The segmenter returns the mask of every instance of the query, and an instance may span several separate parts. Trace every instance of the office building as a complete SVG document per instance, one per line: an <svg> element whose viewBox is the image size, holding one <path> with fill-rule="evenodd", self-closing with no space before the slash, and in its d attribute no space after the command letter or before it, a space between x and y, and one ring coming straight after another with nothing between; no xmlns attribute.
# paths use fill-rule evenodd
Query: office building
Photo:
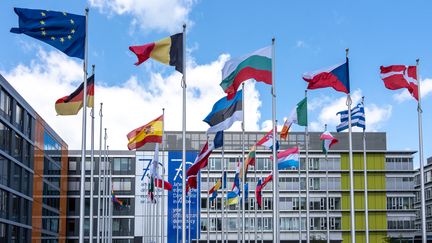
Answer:
<svg viewBox="0 0 432 243"><path fill-rule="evenodd" d="M67 161L67 145L59 136L36 112L0 74L0 242L30 242L30 239L38 241L53 242L64 242L66 235L65 229L66 223Z"/></svg>
<svg viewBox="0 0 432 243"><path fill-rule="evenodd" d="M432 241L432 157L427 158L427 164L424 166L425 194L426 221L426 228L428 241ZM421 230L421 208L420 197L421 199L420 192L420 171L421 170L417 169L415 175L415 187L416 191L415 202L415 206L417 214L416 215L415 225L416 229ZM415 239L421 241L421 234L419 231L415 238Z"/></svg>

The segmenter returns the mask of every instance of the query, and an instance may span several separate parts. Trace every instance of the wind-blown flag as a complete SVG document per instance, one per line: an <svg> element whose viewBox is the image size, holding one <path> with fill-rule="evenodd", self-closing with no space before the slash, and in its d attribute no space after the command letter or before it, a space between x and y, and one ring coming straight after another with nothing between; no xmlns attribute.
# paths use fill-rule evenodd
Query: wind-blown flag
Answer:
<svg viewBox="0 0 432 243"><path fill-rule="evenodd" d="M219 178L213 187L209 190L208 194L210 195L210 200L212 201L216 198L218 194L218 190L222 187L222 178Z"/></svg>
<svg viewBox="0 0 432 243"><path fill-rule="evenodd" d="M281 170L289 168L294 168L298 169L299 167L299 151L298 147L294 147L283 151L277 154L278 170ZM273 159L273 156L270 156L271 160Z"/></svg>
<svg viewBox="0 0 432 243"><path fill-rule="evenodd" d="M161 115L161 116L144 125L140 127L135 129L127 134L128 142L128 149L130 150L137 149L143 146L147 143L149 142L154 143L162 143L163 123L163 115Z"/></svg>
<svg viewBox="0 0 432 243"><path fill-rule="evenodd" d="M235 58L230 60L226 62L222 70L222 82L219 84L227 95L228 100L232 99L236 94L237 90L241 83L249 79L254 79L258 82L263 82L270 85L272 84L272 50L271 46L269 46L239 58Z"/></svg>
<svg viewBox="0 0 432 243"><path fill-rule="evenodd" d="M351 110L351 124L352 126L356 126L365 130L365 114L364 107L362 103L359 103L357 106L352 109ZM337 132L340 132L349 128L348 117L348 110L344 110L337 113L336 115L340 115L340 123L336 128Z"/></svg>
<svg viewBox="0 0 432 243"><path fill-rule="evenodd" d="M84 81L74 92L67 96L65 96L57 100L55 104L55 109L58 115L76 115L83 106ZM87 80L87 107L93 107L94 103L94 75L91 75Z"/></svg>
<svg viewBox="0 0 432 243"><path fill-rule="evenodd" d="M11 28L10 32L18 34L25 34L48 44L56 48L71 57L76 57L84 60L86 32L86 17L81 15L77 15L64 12L51 11L35 9L14 8L15 13L19 16L19 28Z"/></svg>
<svg viewBox="0 0 432 243"><path fill-rule="evenodd" d="M172 186L168 181L164 181L160 175L159 174L158 170L159 166L163 166L163 164L159 162L159 144L157 143L156 142L154 156L149 168L149 173L151 178L153 178L154 182L154 186L162 189L171 191L172 190Z"/></svg>
<svg viewBox="0 0 432 243"><path fill-rule="evenodd" d="M339 64L329 68L308 73L303 74L303 79L309 83L307 89L317 89L322 88L331 87L337 91L346 93L350 93L349 70L349 61L346 57L346 62L342 64Z"/></svg>
<svg viewBox="0 0 432 243"><path fill-rule="evenodd" d="M228 129L232 126L235 121L241 121L243 116L242 101L242 89L235 95L234 99L229 100L225 97L217 101L213 106L212 110L206 117L203 121L207 123L211 127L206 131L209 133L213 133L224 130Z"/></svg>
<svg viewBox="0 0 432 243"><path fill-rule="evenodd" d="M416 66L393 65L388 67L381 66L380 71L381 79L384 81L385 87L391 90L395 90L403 88L406 88L415 99L418 100L418 90L417 71Z"/></svg>
<svg viewBox="0 0 432 243"><path fill-rule="evenodd" d="M273 177L273 175L271 174L267 176L261 184L261 179L258 180L258 183L256 187L255 194L257 202L259 208L261 208L262 204L262 191L267 184L268 182L272 181Z"/></svg>
<svg viewBox="0 0 432 243"><path fill-rule="evenodd" d="M124 205L124 201L121 200L115 195L113 189L112 192L112 202L117 205L121 207L125 207L127 205Z"/></svg>
<svg viewBox="0 0 432 243"><path fill-rule="evenodd" d="M190 190L191 189L197 189L197 177L199 176L195 175L192 175L187 177L186 189L186 193L187 195Z"/></svg>
<svg viewBox="0 0 432 243"><path fill-rule="evenodd" d="M307 97L305 97L305 98L301 100L291 112L290 116L285 121L282 130L280 134L280 139L284 139L285 141L288 136L289 130L293 123L295 123L301 126L307 126L308 121L307 116Z"/></svg>
<svg viewBox="0 0 432 243"><path fill-rule="evenodd" d="M258 141L256 145L259 146L263 146L267 148L272 150L273 148L273 129L269 131L262 139ZM279 148L279 143L277 139L276 141L276 150L280 149ZM276 133L277 135L277 130Z"/></svg>
<svg viewBox="0 0 432 243"><path fill-rule="evenodd" d="M149 59L150 57L162 63L167 65L174 66L177 71L181 73L183 72L183 33L179 33L158 41L139 46L130 46L129 49L137 56L138 62L134 65L138 65Z"/></svg>
<svg viewBox="0 0 432 243"><path fill-rule="evenodd" d="M227 193L227 204L230 205L237 204L239 200L238 198L239 198L241 192L240 189L240 172L241 170L240 159L237 163L236 173L234 179L233 185L231 191Z"/></svg>
<svg viewBox="0 0 432 243"><path fill-rule="evenodd" d="M208 159L214 148L214 146L212 143L209 147L209 143L207 141L206 143L196 158L194 163L187 171L187 177L198 174L199 170L206 167L208 163Z"/></svg>
<svg viewBox="0 0 432 243"><path fill-rule="evenodd" d="M256 156L256 145L252 146L249 152L245 161L245 163L243 167L240 171L240 178L243 179L242 174L242 169L244 169L245 169L245 178L247 178L247 175L249 166L255 166Z"/></svg>
<svg viewBox="0 0 432 243"><path fill-rule="evenodd" d="M329 150L332 146L338 142L338 140L331 135L330 132L326 131L320 136L320 140L322 140L322 148L324 153L327 154Z"/></svg>

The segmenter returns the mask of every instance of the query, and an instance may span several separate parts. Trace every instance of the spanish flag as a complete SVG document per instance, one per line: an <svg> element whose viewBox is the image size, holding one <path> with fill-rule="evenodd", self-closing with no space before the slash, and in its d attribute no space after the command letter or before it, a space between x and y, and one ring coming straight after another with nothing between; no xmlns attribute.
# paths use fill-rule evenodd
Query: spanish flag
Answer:
<svg viewBox="0 0 432 243"><path fill-rule="evenodd" d="M68 96L63 97L57 100L55 104L55 108L58 115L76 115L83 106L83 95L84 81L73 93ZM93 107L94 103L94 74L87 79L87 107Z"/></svg>
<svg viewBox="0 0 432 243"><path fill-rule="evenodd" d="M127 134L128 142L128 149L130 150L137 149L145 145L145 144L149 142L156 143L162 143L163 123L163 115L161 115L161 116L153 120L147 124L135 129Z"/></svg>
<svg viewBox="0 0 432 243"><path fill-rule="evenodd" d="M175 69L181 73L183 72L183 33L179 33L158 41L139 46L130 46L129 49L137 55L138 61L135 65L139 65L149 59L150 57L166 65L175 66Z"/></svg>

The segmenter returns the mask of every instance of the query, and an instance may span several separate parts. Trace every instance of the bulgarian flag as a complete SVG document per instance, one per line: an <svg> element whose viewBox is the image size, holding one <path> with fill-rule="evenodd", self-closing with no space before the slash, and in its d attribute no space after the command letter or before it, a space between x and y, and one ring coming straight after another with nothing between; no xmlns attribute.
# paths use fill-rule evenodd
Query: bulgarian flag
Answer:
<svg viewBox="0 0 432 243"><path fill-rule="evenodd" d="M263 82L270 85L272 84L272 47L268 46L246 55L242 57L232 59L226 62L222 70L222 82L219 84L227 95L227 99L230 100L235 96L239 86L245 81L250 79L254 79L258 82Z"/></svg>
<svg viewBox="0 0 432 243"><path fill-rule="evenodd" d="M327 154L329 150L332 146L338 142L338 139L334 138L330 133L331 132L326 131L320 136L320 140L322 140L322 148L324 153Z"/></svg>
<svg viewBox="0 0 432 243"><path fill-rule="evenodd" d="M307 116L307 99L305 96L305 98L301 100L291 112L290 116L286 119L281 132L280 137L281 141L282 139L286 140L288 135L289 130L292 124L295 123L301 126L307 126L308 121Z"/></svg>

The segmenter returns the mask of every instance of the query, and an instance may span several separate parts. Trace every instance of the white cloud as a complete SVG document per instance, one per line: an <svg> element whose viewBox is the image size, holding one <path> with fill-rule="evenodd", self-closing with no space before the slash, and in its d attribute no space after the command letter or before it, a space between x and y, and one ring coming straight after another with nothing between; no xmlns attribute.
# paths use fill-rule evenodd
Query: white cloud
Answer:
<svg viewBox="0 0 432 243"><path fill-rule="evenodd" d="M95 92L96 116L99 112L99 104L102 100L104 104L104 114L103 126L108 128L110 149L126 149L127 140L126 135L129 131L146 123L161 114L163 106L165 110L165 130L182 130L182 90L180 84L181 74L175 71L165 76L159 73L151 73L150 81L143 86L138 77L133 76L123 83L113 86L106 85L105 80L98 80L96 71L96 85ZM80 111L79 116L55 116L54 103L59 97L71 93L82 81L82 64L57 51L46 52L40 49L35 60L28 65L21 64L11 70L1 72L14 87L43 118L68 144L70 149L81 149L81 130L82 116ZM187 77L187 131L205 131L209 126L201 121L208 113L215 102L225 95L219 85L221 78L221 70L224 63L230 56L225 54L209 64L199 65L188 62ZM255 87L255 82L246 82L245 102L248 104L245 108L246 130L259 130L258 122L261 115L259 109L261 105L258 92ZM99 121L97 117L96 122L96 138L98 138ZM238 122L233 126L233 130L240 130L240 123ZM96 139L96 148L98 148L98 139Z"/></svg>
<svg viewBox="0 0 432 243"><path fill-rule="evenodd" d="M432 79L431 79L428 78L421 81L421 88L420 86L421 92L421 98L423 98L431 94L432 92ZM405 89L403 91L393 95L394 100L395 100L400 103L404 102L405 101L413 99L413 98L409 92Z"/></svg>
<svg viewBox="0 0 432 243"><path fill-rule="evenodd" d="M307 46L306 42L302 41L303 40L298 40L296 43L296 47L298 48L302 48L307 47Z"/></svg>
<svg viewBox="0 0 432 243"><path fill-rule="evenodd" d="M322 131L324 128L324 124L327 124L332 131L340 122L339 117L335 114L338 112L347 109L346 102L346 97L342 97L337 99L329 99L329 97L322 97L318 98L321 103L319 107L315 99L310 100L314 105L315 110L320 110L316 121L311 121L309 125L311 131ZM379 106L375 104L366 102L365 108L366 118L366 127L367 131L375 131L381 128L384 122L388 120L391 116L392 110L392 106L390 105ZM361 100L362 94L360 90L355 90L352 95L352 102L353 106L357 104ZM360 129L358 128L354 128L354 132Z"/></svg>
<svg viewBox="0 0 432 243"><path fill-rule="evenodd" d="M172 32L179 31L181 30L181 26L185 23L189 25L193 23L187 18L196 0L89 0L90 5L100 10L100 12L104 13L120 15L131 15L133 18L131 22L131 26L132 30L138 28L141 30L148 31L152 30Z"/></svg>

